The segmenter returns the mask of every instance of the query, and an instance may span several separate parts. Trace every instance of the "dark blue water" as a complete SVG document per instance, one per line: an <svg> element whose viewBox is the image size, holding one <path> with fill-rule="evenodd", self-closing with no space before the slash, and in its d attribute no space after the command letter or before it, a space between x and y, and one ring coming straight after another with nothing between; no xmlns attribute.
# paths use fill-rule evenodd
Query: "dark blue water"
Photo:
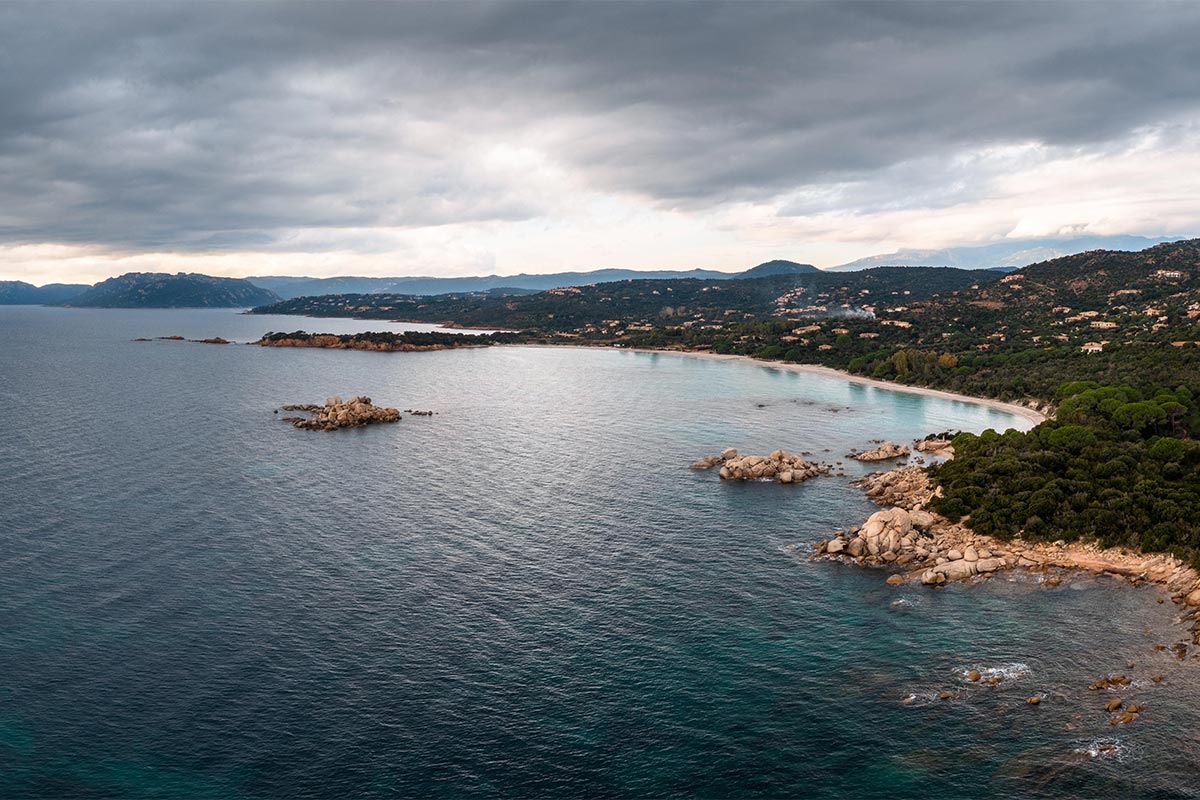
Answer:
<svg viewBox="0 0 1200 800"><path fill-rule="evenodd" d="M758 453L781 447L832 459L877 437L900 439L953 427L1027 426L999 411L744 364L625 352L515 348L388 354L129 341L136 336L189 335L249 340L269 329L370 330L380 323L253 318L216 311L133 312L0 308L0 394L8 411L0 462L0 798L765 797L769 798L1200 797L1200 701L1193 665L1151 648L1179 638L1174 607L1152 591L1086 578L1049 590L1024 577L938 590L885 586L882 573L808 561L792 552L873 510L846 479L824 478L799 486L727 484L685 465L726 445ZM439 414L335 434L294 430L271 413L281 403L317 401L334 392ZM1114 730L1088 682L1118 670L1139 679L1127 696L1148 706L1137 724ZM967 684L962 673L972 667L1003 669L1011 677L995 689ZM1100 742L1118 744L1117 753L1091 757Z"/></svg>

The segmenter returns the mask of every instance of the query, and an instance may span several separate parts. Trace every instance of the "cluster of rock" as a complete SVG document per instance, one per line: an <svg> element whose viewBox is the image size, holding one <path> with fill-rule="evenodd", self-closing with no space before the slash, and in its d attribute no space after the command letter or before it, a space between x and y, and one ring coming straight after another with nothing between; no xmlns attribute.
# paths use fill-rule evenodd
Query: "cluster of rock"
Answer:
<svg viewBox="0 0 1200 800"><path fill-rule="evenodd" d="M218 344L230 344L231 342L221 337L211 337L198 340L189 340L195 343ZM185 341L184 337L176 335L164 336L157 337L158 340L171 341ZM136 342L147 342L152 341L152 339L144 337L139 337L132 340Z"/></svg>
<svg viewBox="0 0 1200 800"><path fill-rule="evenodd" d="M914 448L918 451L947 458L952 458L954 454L954 449L951 441L944 439L924 439L914 442Z"/></svg>
<svg viewBox="0 0 1200 800"><path fill-rule="evenodd" d="M900 584L914 579L931 586L1021 567L1046 572L1043 582L1050 585L1062 582L1055 569L1082 570L1133 582L1164 585L1176 603L1187 606L1183 619L1191 622L1192 643L1200 645L1200 592L1197 571L1168 554L1144 555L1082 542L1028 542L1018 537L1006 542L976 533L924 508L933 497L940 495L940 489L933 487L923 469L909 467L869 475L855 481L875 502L888 507L872 515L862 526L836 532L832 539L814 544L818 556L831 556L870 566L903 565L908 571L889 576L889 583Z"/></svg>
<svg viewBox="0 0 1200 800"><path fill-rule="evenodd" d="M948 542L939 543L935 541L927 548L928 553L924 558L927 568L919 575L922 584L933 585L944 583L949 580L964 580L975 575L992 573L998 570L1020 566L1035 567L1041 564L1020 554L999 550L994 551L977 547L970 543L960 545L962 550Z"/></svg>
<svg viewBox="0 0 1200 800"><path fill-rule="evenodd" d="M847 457L863 462L872 462L896 459L906 457L911 453L910 448L905 445L898 445L890 441L885 441L876 448L868 451L848 454Z"/></svg>
<svg viewBox="0 0 1200 800"><path fill-rule="evenodd" d="M1189 624L1189 630L1192 635L1192 643L1200 646L1200 587L1190 589L1190 592L1186 589L1177 593L1174 598L1175 602L1187 605L1187 610L1182 616L1182 621ZM1176 656L1182 657L1177 651Z"/></svg>
<svg viewBox="0 0 1200 800"><path fill-rule="evenodd" d="M1127 702L1119 696L1110 699L1103 704L1103 710L1111 715L1109 721L1111 725L1126 724L1136 721L1144 710L1146 706ZM1107 676L1094 681L1088 688L1093 691L1110 689L1119 690L1123 687L1130 687L1133 679L1123 675ZM1157 676L1152 680L1156 683L1160 683L1164 676Z"/></svg>
<svg viewBox="0 0 1200 800"><path fill-rule="evenodd" d="M401 413L398 409L375 406L369 397L358 396L344 402L337 396L327 398L324 405L304 404L282 406L283 411L304 411L313 415L308 417L284 417L283 421L292 423L296 428L331 431L343 428L358 427L375 423L391 423L401 420Z"/></svg>
<svg viewBox="0 0 1200 800"><path fill-rule="evenodd" d="M932 514L923 510L909 511L898 506L874 513L861 527L855 527L846 532L838 531L833 538L816 546L819 554L837 555L841 554L866 563L904 565L919 559L927 558L931 552L928 533L935 520Z"/></svg>
<svg viewBox="0 0 1200 800"><path fill-rule="evenodd" d="M775 450L767 456L750 455L742 457L735 448L728 448L719 455L708 455L690 465L694 469L707 469L720 466L720 477L726 480L777 479L781 484L799 483L820 475L829 474L831 467L814 462L810 462L801 457L782 450Z"/></svg>
<svg viewBox="0 0 1200 800"><path fill-rule="evenodd" d="M970 684L998 688L1002 682L1009 678L1020 678L1025 672L1007 673L1003 671L991 669L985 673L976 668L966 671L964 677ZM961 692L949 691L942 691L936 695L938 700L953 700L962 699L963 695ZM1025 701L1028 706L1039 706L1045 698L1045 694L1035 694L1027 697ZM918 695L910 694L902 699L903 704L910 705L918 701Z"/></svg>
<svg viewBox="0 0 1200 800"><path fill-rule="evenodd" d="M1108 676L1098 679L1088 686L1088 690L1095 691L1104 689L1117 688L1124 686L1128 686L1132 683L1132 679L1122 674L1120 675ZM1109 711L1114 709L1105 709Z"/></svg>
<svg viewBox="0 0 1200 800"><path fill-rule="evenodd" d="M940 496L941 492L940 487L934 488L922 467L911 466L888 471L871 473L851 482L863 489L868 497L881 506L897 506L910 510L924 508L934 496Z"/></svg>

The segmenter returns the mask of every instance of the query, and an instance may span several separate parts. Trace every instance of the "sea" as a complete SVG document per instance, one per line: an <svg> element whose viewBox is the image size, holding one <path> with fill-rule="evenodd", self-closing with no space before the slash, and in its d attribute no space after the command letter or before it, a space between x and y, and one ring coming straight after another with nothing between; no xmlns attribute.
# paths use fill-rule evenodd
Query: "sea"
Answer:
<svg viewBox="0 0 1200 800"><path fill-rule="evenodd" d="M887 572L810 559L813 544L876 509L849 480L874 468L844 457L880 438L902 441L944 430L1027 429L1030 421L995 408L750 363L615 349L490 347L413 354L249 347L265 331L346 332L420 327L393 323L254 316L226 310L97 310L0 306L0 396L7 411L0 446L0 798L1187 798L1200 797L1200 678L1195 661L1161 649L1188 635L1162 592L1101 577L1070 577L1053 587L1026 573L940 588L886 585ZM748 453L808 451L846 472L796 485L727 482L688 463L729 446ZM281 421L280 405L320 401L365 394L381 405L435 412L394 424L331 432L301 431ZM1101 705L1115 695L1147 707L1135 723L1113 727ZM1134 681L1119 693L1088 690L1095 678L1124 672ZM229 338L229 346L156 339L171 336ZM969 682L970 669L1003 680Z"/></svg>

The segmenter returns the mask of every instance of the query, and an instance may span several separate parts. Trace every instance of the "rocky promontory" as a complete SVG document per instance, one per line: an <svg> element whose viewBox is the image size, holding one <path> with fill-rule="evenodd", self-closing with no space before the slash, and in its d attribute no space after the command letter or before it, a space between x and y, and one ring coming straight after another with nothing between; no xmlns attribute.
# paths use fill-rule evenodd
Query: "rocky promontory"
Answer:
<svg viewBox="0 0 1200 800"><path fill-rule="evenodd" d="M784 484L799 483L819 475L828 474L831 468L827 465L807 461L803 458L781 450L775 450L766 456L752 455L742 457L735 448L728 448L719 455L709 455L693 463L691 469L707 469L720 466L719 476L725 480L775 479Z"/></svg>
<svg viewBox="0 0 1200 800"><path fill-rule="evenodd" d="M1005 541L977 533L926 508L926 504L940 492L919 467L907 467L886 472L875 473L855 481L873 501L886 507L870 516L862 525L836 532L832 538L815 544L816 557L831 556L865 566L898 566L906 569L890 576L888 582L896 585L913 582L934 586L954 581L984 578L998 572L1020 568L1044 573L1043 582L1049 584L1062 582L1058 570L1075 570L1104 575L1136 584L1150 583L1164 586L1178 603L1193 609L1200 607L1200 575L1183 561L1166 554L1147 555L1120 548L1104 548L1088 542L1035 542L1017 538ZM1200 644L1200 609L1189 612L1195 644Z"/></svg>
<svg viewBox="0 0 1200 800"><path fill-rule="evenodd" d="M485 346L492 344L493 340L491 336L437 332L368 332L352 334L312 334L302 331L290 333L268 333L252 344L267 347L288 347L342 349L387 352L417 352Z"/></svg>
<svg viewBox="0 0 1200 800"><path fill-rule="evenodd" d="M400 421L401 413L398 409L375 406L369 397L359 396L344 402L340 397L327 398L324 405L302 404L282 406L283 411L306 411L312 416L304 417L284 417L283 421L292 423L296 428L330 431L342 428L351 428L377 423L390 423Z"/></svg>

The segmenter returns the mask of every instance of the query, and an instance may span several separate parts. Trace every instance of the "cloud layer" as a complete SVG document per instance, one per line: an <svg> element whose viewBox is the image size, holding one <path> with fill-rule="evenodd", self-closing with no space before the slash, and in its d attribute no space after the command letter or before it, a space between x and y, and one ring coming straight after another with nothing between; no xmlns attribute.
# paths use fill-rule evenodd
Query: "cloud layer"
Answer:
<svg viewBox="0 0 1200 800"><path fill-rule="evenodd" d="M1078 230L1164 234L1196 229L1200 128L1200 6L1188 3L469 3L79 3L0 5L0 271L56 278L48 252L67 256L60 270L108 272L142 262L190 261L235 274L265 263L282 271L451 272L633 266L743 266L761 254L829 262L883 250Z"/></svg>

